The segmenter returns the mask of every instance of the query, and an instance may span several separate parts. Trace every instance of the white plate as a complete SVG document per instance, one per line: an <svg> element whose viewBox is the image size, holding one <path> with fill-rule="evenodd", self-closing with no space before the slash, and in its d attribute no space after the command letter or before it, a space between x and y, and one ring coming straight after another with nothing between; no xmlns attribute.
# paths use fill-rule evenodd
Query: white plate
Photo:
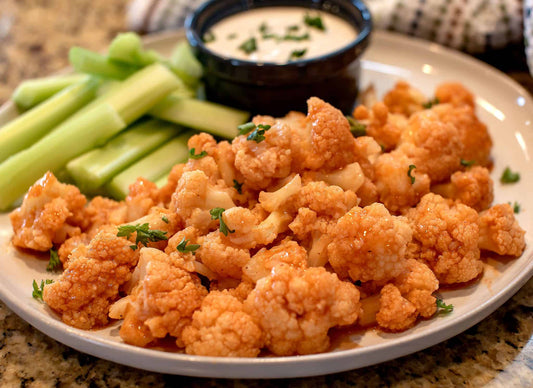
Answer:
<svg viewBox="0 0 533 388"><path fill-rule="evenodd" d="M252 378L301 377L344 371L378 363L421 350L457 334L474 325L496 309L514 294L533 274L533 256L531 234L533 230L533 201L532 192L533 172L531 156L533 145L533 101L526 91L499 71L467 56L433 44L383 32L375 32L363 64L363 86L373 82L380 96L399 79L405 79L430 96L438 83L449 80L459 80L478 95L476 101L480 118L488 125L495 144L493 152L495 167L492 175L496 183L496 202L521 202L522 210L518 217L521 225L526 231L528 246L521 258L488 266L481 282L466 288L441 293L447 302L456 306L452 314L421 322L413 328L400 334L389 334L372 331L350 336L360 346L347 350L337 350L327 353L305 356L247 359L192 356L134 347L122 343L118 334L119 322L103 330L83 331L64 325L54 313L31 297L32 280L51 277L45 270L46 262L19 252L10 245L11 229L7 215L0 215L0 298L15 312L38 329L55 339L82 352L137 368L166 373L208 377ZM183 33L170 33L147 39L147 46L167 54L175 42L183 37ZM520 183L502 187L497 182L502 170L508 165L521 173Z"/></svg>

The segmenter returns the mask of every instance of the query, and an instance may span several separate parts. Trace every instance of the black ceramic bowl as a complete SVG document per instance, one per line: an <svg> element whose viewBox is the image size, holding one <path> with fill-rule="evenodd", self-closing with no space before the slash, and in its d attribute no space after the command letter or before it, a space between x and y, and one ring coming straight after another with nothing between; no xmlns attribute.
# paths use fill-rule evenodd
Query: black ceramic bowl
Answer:
<svg viewBox="0 0 533 388"><path fill-rule="evenodd" d="M186 29L187 37L195 53L205 69L205 77L206 95L209 100L257 113L281 116L292 110L306 111L306 100L312 96L318 96L346 113L351 113L357 96L360 67L359 58L369 43L372 26L370 13L361 0L213 0L204 4L186 19ZM222 56L206 48L202 40L203 34L219 21L233 14L251 9L273 6L298 6L332 13L344 19L354 26L358 32L357 38L345 47L320 57L280 64L251 62Z"/></svg>

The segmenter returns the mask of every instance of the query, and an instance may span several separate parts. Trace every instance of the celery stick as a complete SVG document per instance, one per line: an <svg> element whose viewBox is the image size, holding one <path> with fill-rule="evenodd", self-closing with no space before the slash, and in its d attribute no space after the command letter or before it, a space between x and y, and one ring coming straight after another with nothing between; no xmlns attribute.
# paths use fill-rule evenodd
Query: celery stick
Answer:
<svg viewBox="0 0 533 388"><path fill-rule="evenodd" d="M121 171L182 131L182 128L172 124L152 119L135 124L132 128L118 135L101 148L94 149L70 161L67 165L67 169L77 185L83 192L90 193L104 184Z"/></svg>
<svg viewBox="0 0 533 388"><path fill-rule="evenodd" d="M0 163L10 156L26 148L37 141L49 131L90 101L94 97L98 84L96 80L91 78L66 88L38 106L26 112L15 119L9 122L0 129Z"/></svg>
<svg viewBox="0 0 533 388"><path fill-rule="evenodd" d="M139 66L144 65L140 59L140 54L142 50L142 42L139 36L132 32L118 34L112 41L108 49L108 58L111 60Z"/></svg>
<svg viewBox="0 0 533 388"><path fill-rule="evenodd" d="M203 68L199 61L195 57L189 44L185 41L184 41L177 44L172 53L170 58L170 62L174 68L178 69L191 76L197 79L201 78L203 75Z"/></svg>
<svg viewBox="0 0 533 388"><path fill-rule="evenodd" d="M0 210L5 210L17 199L38 179L48 170L58 171L71 159L101 144L127 126L110 104L100 104L92 108L74 115L61 124L53 131L28 148L12 156L0 164Z"/></svg>
<svg viewBox="0 0 533 388"><path fill-rule="evenodd" d="M72 47L69 52L69 60L74 69L78 72L82 73L86 73L103 77L122 80L128 77L140 68L139 67L127 64L111 61L106 56L78 47Z"/></svg>
<svg viewBox="0 0 533 388"><path fill-rule="evenodd" d="M168 96L150 110L149 114L154 117L172 122L196 129L208 132L217 136L229 139L234 138L238 133L237 127L246 122L249 117L249 113L239 110L210 102L187 98L181 98L173 96Z"/></svg>
<svg viewBox="0 0 533 388"><path fill-rule="evenodd" d="M20 109L27 110L44 101L58 92L69 86L86 80L89 76L82 74L67 74L69 75L56 76L26 80L21 83L15 90L11 98Z"/></svg>
<svg viewBox="0 0 533 388"><path fill-rule="evenodd" d="M186 161L188 157L188 151L187 142L189 138L193 133L187 132L178 136L157 149L132 165L114 177L106 186L109 194L116 199L123 199L128 195L129 187L138 177L142 177L154 182L170 171L172 167L176 164Z"/></svg>

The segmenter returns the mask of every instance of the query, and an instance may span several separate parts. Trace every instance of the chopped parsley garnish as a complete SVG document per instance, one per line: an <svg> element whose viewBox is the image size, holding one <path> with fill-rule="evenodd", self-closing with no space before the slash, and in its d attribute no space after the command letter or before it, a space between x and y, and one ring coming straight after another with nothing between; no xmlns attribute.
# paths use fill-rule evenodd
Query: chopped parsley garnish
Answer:
<svg viewBox="0 0 533 388"><path fill-rule="evenodd" d="M237 180L233 179L233 186L237 191L240 194L242 194L242 187L243 183L239 183Z"/></svg>
<svg viewBox="0 0 533 388"><path fill-rule="evenodd" d="M162 219L162 221L168 224L169 222L169 221L166 215L163 215L161 219Z"/></svg>
<svg viewBox="0 0 533 388"><path fill-rule="evenodd" d="M242 135L247 134L253 130L254 130L256 126L255 125L253 122L249 122L238 126L239 134Z"/></svg>
<svg viewBox="0 0 533 388"><path fill-rule="evenodd" d="M177 246L177 251L185 253L190 252L194 254L196 250L200 248L200 244L188 244L190 240L185 240L185 236Z"/></svg>
<svg viewBox="0 0 533 388"><path fill-rule="evenodd" d="M469 167L475 164L476 163L475 160L467 160L461 159L460 162L461 165L465 167Z"/></svg>
<svg viewBox="0 0 533 388"><path fill-rule="evenodd" d="M267 22L263 22L259 27L259 33L260 31L262 35L267 34L269 29L267 24L265 23Z"/></svg>
<svg viewBox="0 0 533 388"><path fill-rule="evenodd" d="M320 15L312 16L308 14L306 14L304 18L304 23L310 27L316 28L322 31L326 30Z"/></svg>
<svg viewBox="0 0 533 388"><path fill-rule="evenodd" d="M298 31L300 27L298 26L300 25L290 25L292 26L288 26L287 29L290 32Z"/></svg>
<svg viewBox="0 0 533 388"><path fill-rule="evenodd" d="M307 33L300 35L294 35L290 33L283 36L283 40L288 40L297 41L308 40L310 39L310 35Z"/></svg>
<svg viewBox="0 0 533 388"><path fill-rule="evenodd" d="M234 233L235 231L228 228L224 221L222 215L225 210L226 209L217 207L210 210L211 219L215 220L218 219L220 224L219 228L220 232L227 236L229 232L230 233Z"/></svg>
<svg viewBox="0 0 533 388"><path fill-rule="evenodd" d="M238 48L243 51L247 54L251 54L253 52L257 50L257 45L255 37L252 37L242 43Z"/></svg>
<svg viewBox="0 0 533 388"><path fill-rule="evenodd" d="M306 53L307 52L307 48L303 48L305 49L295 50L294 50L290 53L289 60L290 61L294 59L303 57Z"/></svg>
<svg viewBox="0 0 533 388"><path fill-rule="evenodd" d="M508 167L506 167L500 179L500 182L505 184L518 182L520 179L520 175L518 172L514 172Z"/></svg>
<svg viewBox="0 0 533 388"><path fill-rule="evenodd" d="M200 152L199 154L195 154L195 148L191 148L189 151L189 158L194 159L200 159L206 156L207 156L207 152L205 150Z"/></svg>
<svg viewBox="0 0 533 388"><path fill-rule="evenodd" d="M46 268L47 271L52 272L60 269L62 265L62 264L59 258L57 251L50 249L50 256L48 264Z"/></svg>
<svg viewBox="0 0 533 388"><path fill-rule="evenodd" d="M248 142L249 141L256 141L254 142L259 143L264 140L265 140L265 135L264 137L265 132L271 128L271 125L260 124L256 126L256 127L247 137Z"/></svg>
<svg viewBox="0 0 533 388"><path fill-rule="evenodd" d="M442 299L438 298L437 298L436 302L437 308L440 310L437 312L448 313L449 313L453 311L454 307L452 304L446 304Z"/></svg>
<svg viewBox="0 0 533 388"><path fill-rule="evenodd" d="M209 31L205 32L202 38L203 42L205 43L209 43L215 41L215 35L211 32L213 31Z"/></svg>
<svg viewBox="0 0 533 388"><path fill-rule="evenodd" d="M33 282L33 288L32 295L34 299L41 301L43 301L43 292L45 285L52 284L54 281L50 279L45 279L47 280L41 280L41 282L40 287L34 279Z"/></svg>
<svg viewBox="0 0 533 388"><path fill-rule="evenodd" d="M416 179L412 174L412 170L416 168L416 166L411 164L412 165L409 165L407 174L408 176L411 180L411 184L414 184Z"/></svg>
<svg viewBox="0 0 533 388"><path fill-rule="evenodd" d="M521 209L521 205L517 202L515 201L512 205L509 201L509 205L511 205L513 209L513 212L516 214L520 213Z"/></svg>
<svg viewBox="0 0 533 388"><path fill-rule="evenodd" d="M367 135L366 130L366 125L361 123L352 117L350 116L345 116L348 121L350 125L350 130L354 137L358 137Z"/></svg>
<svg viewBox="0 0 533 388"><path fill-rule="evenodd" d="M228 35L227 38L228 40L232 40L237 38L237 34L236 33L232 33Z"/></svg>
<svg viewBox="0 0 533 388"><path fill-rule="evenodd" d="M122 225L118 227L118 231L117 236L122 237L130 238L131 234L136 233L135 245L131 245L130 248L134 250L138 249L138 244L140 243L147 247L149 242L154 242L166 240L168 239L166 231L156 230L151 230L148 223L145 223L141 225L138 224L134 225Z"/></svg>
<svg viewBox="0 0 533 388"><path fill-rule="evenodd" d="M440 103L439 99L435 97L435 98L432 99L421 105L425 108L423 109L430 109L431 107Z"/></svg>

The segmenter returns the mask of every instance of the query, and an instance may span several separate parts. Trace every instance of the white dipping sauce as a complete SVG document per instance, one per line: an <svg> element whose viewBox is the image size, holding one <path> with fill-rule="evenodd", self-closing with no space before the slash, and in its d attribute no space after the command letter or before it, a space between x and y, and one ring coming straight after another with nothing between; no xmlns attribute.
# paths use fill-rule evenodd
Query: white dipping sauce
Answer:
<svg viewBox="0 0 533 388"><path fill-rule="evenodd" d="M206 47L216 53L226 57L262 63L266 62L282 64L292 61L309 59L333 52L351 43L357 36L356 28L340 17L329 13L302 7L266 7L246 11L232 15L215 24L203 37Z"/></svg>

